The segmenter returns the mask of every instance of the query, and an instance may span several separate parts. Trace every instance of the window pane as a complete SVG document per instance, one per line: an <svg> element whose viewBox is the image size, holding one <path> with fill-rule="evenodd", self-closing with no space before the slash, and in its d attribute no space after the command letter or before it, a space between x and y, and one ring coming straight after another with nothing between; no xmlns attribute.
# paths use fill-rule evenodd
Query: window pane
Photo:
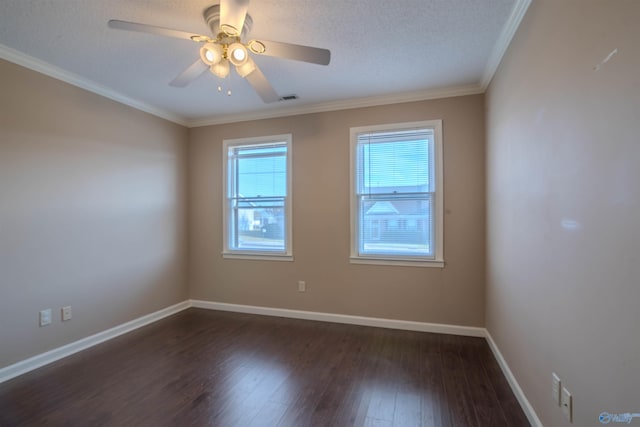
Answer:
<svg viewBox="0 0 640 427"><path fill-rule="evenodd" d="M275 157L258 157L238 158L237 167L237 196L242 197L254 197L258 196L265 197L286 195L286 158L283 154Z"/></svg>
<svg viewBox="0 0 640 427"><path fill-rule="evenodd" d="M249 206L245 203L240 203L233 211L233 216L236 220L237 228L233 234L235 234L232 244L232 248L237 250L246 249L265 251L283 251L285 248L285 227L284 202L282 201L277 205L272 203L272 207L257 207Z"/></svg>
<svg viewBox="0 0 640 427"><path fill-rule="evenodd" d="M380 255L433 256L433 249L430 244L432 228L431 207L431 195L419 199L399 198L370 198L364 197L360 198L359 214L360 218L360 255Z"/></svg>
<svg viewBox="0 0 640 427"><path fill-rule="evenodd" d="M428 178L427 169L427 141L416 141L412 142L366 144L362 146L363 164L363 171L361 193L390 193L394 191L411 192L422 192L427 191Z"/></svg>
<svg viewBox="0 0 640 427"><path fill-rule="evenodd" d="M442 184L440 180L442 163L441 120L426 121L351 128L351 152L353 177L351 212L352 217L351 256L354 263L392 264L442 267L443 263L442 238Z"/></svg>
<svg viewBox="0 0 640 427"><path fill-rule="evenodd" d="M225 219L226 250L250 253L258 253L289 254L288 242L290 230L288 214L290 207L288 200L288 156L290 137L283 134L284 139L266 141L262 143L255 139L246 145L239 142L226 145L227 167L226 185L227 191L227 203Z"/></svg>
<svg viewBox="0 0 640 427"><path fill-rule="evenodd" d="M358 139L357 190L358 194L382 194L432 192L433 183L432 150L432 136L425 131L413 131L408 134L404 132L392 133L373 133L359 134Z"/></svg>
<svg viewBox="0 0 640 427"><path fill-rule="evenodd" d="M266 144L258 146L244 146L233 149L241 156L249 156L257 154L262 156L266 154L286 154L287 150L286 146L277 143L275 144Z"/></svg>

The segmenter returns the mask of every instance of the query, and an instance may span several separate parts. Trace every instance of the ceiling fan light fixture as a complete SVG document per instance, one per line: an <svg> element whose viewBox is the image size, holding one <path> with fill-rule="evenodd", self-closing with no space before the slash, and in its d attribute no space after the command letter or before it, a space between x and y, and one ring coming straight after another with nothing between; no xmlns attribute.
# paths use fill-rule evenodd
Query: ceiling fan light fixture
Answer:
<svg viewBox="0 0 640 427"><path fill-rule="evenodd" d="M221 60L221 61L215 64L211 65L210 70L211 73L222 79L226 78L229 75L230 69L229 61L225 60Z"/></svg>
<svg viewBox="0 0 640 427"><path fill-rule="evenodd" d="M256 66L254 62L251 58L248 58L246 62L242 65L236 66L236 70L239 76L243 78L244 78L256 69Z"/></svg>
<svg viewBox="0 0 640 427"><path fill-rule="evenodd" d="M248 46L251 51L257 54L261 54L265 52L266 51L266 47L264 43L258 40L251 40L248 42Z"/></svg>
<svg viewBox="0 0 640 427"><path fill-rule="evenodd" d="M221 32L222 31L227 35L232 37L236 37L240 36L240 32L234 26L227 24L224 24L220 25Z"/></svg>
<svg viewBox="0 0 640 427"><path fill-rule="evenodd" d="M203 62L208 65L211 66L218 63L222 60L223 56L223 48L219 44L211 43L207 43L201 47L200 52L200 56Z"/></svg>
<svg viewBox="0 0 640 427"><path fill-rule="evenodd" d="M206 42L210 40L210 38L206 36L202 35L194 35L190 37L192 41L199 43Z"/></svg>
<svg viewBox="0 0 640 427"><path fill-rule="evenodd" d="M325 49L282 42L251 40L247 44L242 43L252 27L253 21L247 11L250 0L218 0L220 4L215 4L205 9L203 13L205 21L211 30L214 38L205 35L140 23L116 20L108 20L108 27L115 29L132 31L189 40L200 44L199 53L200 57L168 84L175 87L187 86L207 70L219 78L218 92L223 92L222 81L230 75L232 63L240 77L241 75L265 103L272 103L281 99L253 59L251 54L258 54L321 65L328 65L331 58L331 51ZM230 90L226 93L230 95Z"/></svg>
<svg viewBox="0 0 640 427"><path fill-rule="evenodd" d="M248 56L248 52L245 46L240 43L236 42L229 45L227 52L228 59L231 63L237 67L242 65L247 62L249 58Z"/></svg>

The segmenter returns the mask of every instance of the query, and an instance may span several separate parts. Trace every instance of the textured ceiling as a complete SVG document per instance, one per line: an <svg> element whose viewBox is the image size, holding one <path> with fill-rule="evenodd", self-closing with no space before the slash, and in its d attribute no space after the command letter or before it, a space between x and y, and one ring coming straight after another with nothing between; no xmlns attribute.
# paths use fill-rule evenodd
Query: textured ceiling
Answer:
<svg viewBox="0 0 640 427"><path fill-rule="evenodd" d="M248 8L254 24L249 37L308 45L330 49L332 54L330 66L322 66L263 56L256 57L255 61L279 95L297 94L298 100L264 104L249 85L234 72L222 84L233 92L230 97L217 92L218 78L207 72L186 88L170 87L168 83L198 58L199 45L189 41L107 28L108 19L133 21L209 35L209 31L201 12L217 0L1 0L0 9L0 57L41 70L53 65L51 74L91 89L179 122L192 125L249 117L276 115L280 112L303 111L324 107L399 99L429 98L431 94L482 91L529 1L521 0L396 0L392 2L379 0L253 0Z"/></svg>

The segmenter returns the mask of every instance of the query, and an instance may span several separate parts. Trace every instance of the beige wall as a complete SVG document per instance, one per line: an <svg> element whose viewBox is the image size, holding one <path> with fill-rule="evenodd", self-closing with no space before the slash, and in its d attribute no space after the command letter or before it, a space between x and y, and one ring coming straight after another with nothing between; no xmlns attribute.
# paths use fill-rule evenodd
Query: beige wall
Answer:
<svg viewBox="0 0 640 427"><path fill-rule="evenodd" d="M186 269L186 146L188 131L184 128L7 62L0 61L0 367L68 343L184 300L187 296ZM53 308L53 325L38 327L38 310ZM63 324L60 320L60 307L72 305L73 319Z"/></svg>
<svg viewBox="0 0 640 427"><path fill-rule="evenodd" d="M221 302L418 321L480 326L484 325L484 178L484 96L478 95L438 100L296 116L191 129L189 155L190 203L190 281L192 298ZM444 137L445 210L445 268L394 267L349 264L349 127L442 118ZM293 185L293 262L222 259L222 139L292 133ZM306 280L306 293L297 292L297 280Z"/></svg>
<svg viewBox="0 0 640 427"><path fill-rule="evenodd" d="M487 133L488 209L487 326L545 427L569 425L551 399L551 371L557 372L574 396L575 426L596 426L600 412L640 412L640 24L640 3L636 0L534 0L487 94ZM599 65L615 48L617 52L606 64Z"/></svg>

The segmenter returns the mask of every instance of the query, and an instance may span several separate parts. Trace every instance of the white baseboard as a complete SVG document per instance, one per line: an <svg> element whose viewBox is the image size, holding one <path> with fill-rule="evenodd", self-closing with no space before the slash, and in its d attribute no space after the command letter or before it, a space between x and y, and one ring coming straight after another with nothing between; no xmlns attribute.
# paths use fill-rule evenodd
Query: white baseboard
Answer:
<svg viewBox="0 0 640 427"><path fill-rule="evenodd" d="M461 326L444 324L409 321L338 314L287 309L224 303L199 300L191 300L191 306L197 308L245 313L262 315L338 323L406 330L447 334L480 337L485 337L485 329L480 327Z"/></svg>
<svg viewBox="0 0 640 427"><path fill-rule="evenodd" d="M488 330L485 330L486 335L486 339L496 359L512 390L529 421L532 426L537 427L544 427L534 410L509 367Z"/></svg>
<svg viewBox="0 0 640 427"><path fill-rule="evenodd" d="M191 307L191 301L187 300L180 303L165 308L117 326L68 344L37 355L0 369L0 383L8 380L78 352L146 325Z"/></svg>

